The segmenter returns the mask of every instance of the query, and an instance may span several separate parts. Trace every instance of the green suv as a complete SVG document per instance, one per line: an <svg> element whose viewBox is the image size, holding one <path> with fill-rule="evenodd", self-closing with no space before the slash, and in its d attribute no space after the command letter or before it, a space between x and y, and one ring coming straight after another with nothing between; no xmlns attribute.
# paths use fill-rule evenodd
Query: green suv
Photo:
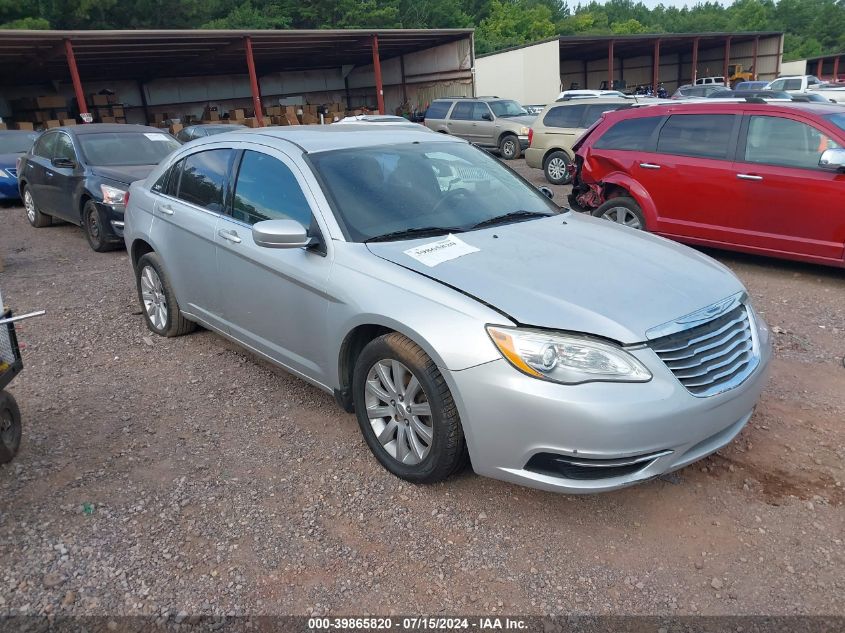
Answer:
<svg viewBox="0 0 845 633"><path fill-rule="evenodd" d="M482 147L498 149L505 160L518 159L529 144L529 129L536 117L530 114L516 101L494 97L453 97L434 100L426 111L425 124L431 130L460 137Z"/></svg>

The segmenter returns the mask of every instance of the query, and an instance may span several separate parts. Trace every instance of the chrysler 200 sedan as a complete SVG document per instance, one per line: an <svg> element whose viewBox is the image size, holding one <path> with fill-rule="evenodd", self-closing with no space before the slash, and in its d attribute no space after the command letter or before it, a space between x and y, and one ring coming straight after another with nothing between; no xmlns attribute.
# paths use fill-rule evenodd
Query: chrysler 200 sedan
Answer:
<svg viewBox="0 0 845 633"><path fill-rule="evenodd" d="M385 469L409 481L423 483L444 480L468 460L479 474L555 491L586 492L609 490L643 481L698 460L730 442L746 424L762 390L771 353L770 335L738 279L719 263L691 249L645 233L563 210L490 155L457 138L419 130L358 125L234 132L194 142L169 156L144 181L132 184L124 231L147 326L162 337L186 334L200 323L327 391L356 417L368 446Z"/></svg>

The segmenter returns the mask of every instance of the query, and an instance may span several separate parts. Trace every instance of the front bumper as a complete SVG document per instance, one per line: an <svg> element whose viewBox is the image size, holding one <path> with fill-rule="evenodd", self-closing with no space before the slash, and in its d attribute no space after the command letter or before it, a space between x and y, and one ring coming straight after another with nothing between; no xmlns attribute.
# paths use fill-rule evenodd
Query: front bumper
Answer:
<svg viewBox="0 0 845 633"><path fill-rule="evenodd" d="M9 177L0 178L0 200L20 200L20 193L17 180Z"/></svg>
<svg viewBox="0 0 845 633"><path fill-rule="evenodd" d="M713 397L699 399L690 394L650 348L632 351L655 375L648 383L588 383L571 387L524 376L503 359L464 370L444 373L458 406L473 467L478 474L546 490L570 493L592 493L622 488L680 468L705 457L731 442L747 423L765 385L771 353L771 341L761 341L760 361L754 372L738 387ZM594 478L573 477L536 470L533 464L548 454L594 463L623 462L647 456L645 460L621 470L605 470Z"/></svg>
<svg viewBox="0 0 845 633"><path fill-rule="evenodd" d="M528 136L518 136L519 144L520 142L520 147L523 152L528 148L530 144Z"/></svg>
<svg viewBox="0 0 845 633"><path fill-rule="evenodd" d="M542 164L544 152L543 150L536 148L529 148L524 151L527 166L532 168L539 169L543 168Z"/></svg>
<svg viewBox="0 0 845 633"><path fill-rule="evenodd" d="M123 243L124 223L124 217L125 207L122 205L109 205L101 202L96 202L97 206L106 229L107 238L111 241Z"/></svg>

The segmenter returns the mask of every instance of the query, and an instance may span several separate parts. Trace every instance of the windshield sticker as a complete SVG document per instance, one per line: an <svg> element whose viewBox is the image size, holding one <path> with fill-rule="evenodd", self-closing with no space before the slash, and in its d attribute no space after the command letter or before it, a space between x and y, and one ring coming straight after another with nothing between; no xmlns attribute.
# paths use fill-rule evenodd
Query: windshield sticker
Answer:
<svg viewBox="0 0 845 633"><path fill-rule="evenodd" d="M170 139L168 136L162 133L144 133L144 136L153 141L169 141Z"/></svg>
<svg viewBox="0 0 845 633"><path fill-rule="evenodd" d="M451 234L450 234L443 239L409 249L403 252L426 266L433 267L446 261L452 260L474 252L478 252L480 249L468 244Z"/></svg>

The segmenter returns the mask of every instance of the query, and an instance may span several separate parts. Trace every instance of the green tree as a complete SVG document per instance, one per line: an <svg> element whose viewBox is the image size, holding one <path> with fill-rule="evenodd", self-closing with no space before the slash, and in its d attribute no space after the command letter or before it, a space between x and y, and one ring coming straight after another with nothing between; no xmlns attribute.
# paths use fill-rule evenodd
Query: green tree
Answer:
<svg viewBox="0 0 845 633"><path fill-rule="evenodd" d="M527 43L554 36L556 32L555 25L552 20L552 11L545 5L524 0L492 0L490 15L479 26L476 32L476 51L482 53Z"/></svg>

